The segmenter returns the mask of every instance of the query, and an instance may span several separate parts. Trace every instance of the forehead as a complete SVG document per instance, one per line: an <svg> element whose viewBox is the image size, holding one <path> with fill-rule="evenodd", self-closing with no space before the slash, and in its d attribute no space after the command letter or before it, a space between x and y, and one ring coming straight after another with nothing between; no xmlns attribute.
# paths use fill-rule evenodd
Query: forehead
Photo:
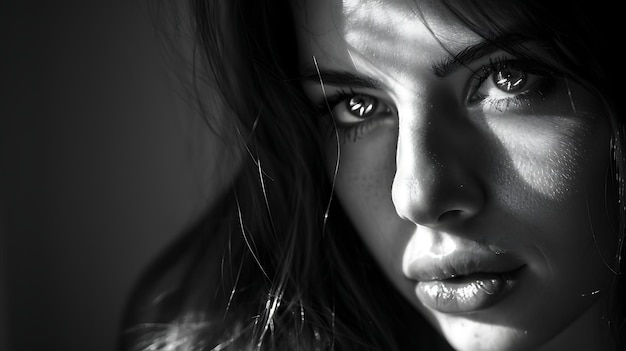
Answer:
<svg viewBox="0 0 626 351"><path fill-rule="evenodd" d="M311 65L313 56L319 65L327 68L356 71L370 71L380 69L391 75L399 74L450 56L468 46L481 41L479 36L467 28L437 0L294 0L294 9L301 56L302 66Z"/></svg>

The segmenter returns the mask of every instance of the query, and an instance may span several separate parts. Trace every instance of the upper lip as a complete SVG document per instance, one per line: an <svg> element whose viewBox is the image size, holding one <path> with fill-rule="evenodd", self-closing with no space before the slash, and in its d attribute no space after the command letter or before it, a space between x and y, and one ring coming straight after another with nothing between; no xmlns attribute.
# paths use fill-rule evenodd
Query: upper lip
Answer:
<svg viewBox="0 0 626 351"><path fill-rule="evenodd" d="M459 248L444 255L422 255L413 259L409 264L406 271L407 277L420 281L426 281L441 280L481 273L490 273L495 274L511 272L520 268L525 265L521 261L511 254L506 252L496 252L488 248L476 245L476 247L466 248Z"/></svg>

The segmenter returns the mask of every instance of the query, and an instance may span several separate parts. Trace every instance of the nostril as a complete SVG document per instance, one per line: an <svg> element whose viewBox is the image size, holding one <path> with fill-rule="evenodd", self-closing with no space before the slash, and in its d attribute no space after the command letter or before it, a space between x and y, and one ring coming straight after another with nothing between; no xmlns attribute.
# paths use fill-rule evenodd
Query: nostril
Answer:
<svg viewBox="0 0 626 351"><path fill-rule="evenodd" d="M439 216L438 221L440 223L447 222L451 222L461 220L471 216L471 213L468 211L460 209L455 209L453 210L449 210L443 213Z"/></svg>
<svg viewBox="0 0 626 351"><path fill-rule="evenodd" d="M437 220L439 222L449 222L457 220L464 218L467 214L462 210L450 210L441 214Z"/></svg>

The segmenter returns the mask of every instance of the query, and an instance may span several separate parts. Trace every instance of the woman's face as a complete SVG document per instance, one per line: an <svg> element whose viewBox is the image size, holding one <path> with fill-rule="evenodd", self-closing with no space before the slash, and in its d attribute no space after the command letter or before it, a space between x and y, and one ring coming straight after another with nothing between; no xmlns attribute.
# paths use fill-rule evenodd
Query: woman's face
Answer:
<svg viewBox="0 0 626 351"><path fill-rule="evenodd" d="M295 5L304 89L313 103L320 106L322 128L327 128L328 175L336 178L335 189L339 199L362 238L390 280L445 337L455 348L497 350L538 347L565 330L602 324L603 303L611 287L617 240L607 205L614 199L604 199L610 167L610 129L599 102L579 85L537 62L524 60L491 46L461 23L436 2L420 3L422 13L418 14L414 0L306 0ZM549 52L536 42L521 44L546 59Z"/></svg>

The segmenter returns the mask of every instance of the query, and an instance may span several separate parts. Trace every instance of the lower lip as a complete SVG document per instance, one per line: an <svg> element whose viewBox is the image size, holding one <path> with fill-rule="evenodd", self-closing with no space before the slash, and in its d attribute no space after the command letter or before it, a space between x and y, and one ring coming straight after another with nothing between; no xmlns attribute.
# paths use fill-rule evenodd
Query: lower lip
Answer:
<svg viewBox="0 0 626 351"><path fill-rule="evenodd" d="M418 282L416 289L416 293L420 301L427 306L437 311L444 313L459 313L477 311L493 305L499 301L510 291L517 281L517 272L500 274L486 273L475 274L458 278Z"/></svg>

